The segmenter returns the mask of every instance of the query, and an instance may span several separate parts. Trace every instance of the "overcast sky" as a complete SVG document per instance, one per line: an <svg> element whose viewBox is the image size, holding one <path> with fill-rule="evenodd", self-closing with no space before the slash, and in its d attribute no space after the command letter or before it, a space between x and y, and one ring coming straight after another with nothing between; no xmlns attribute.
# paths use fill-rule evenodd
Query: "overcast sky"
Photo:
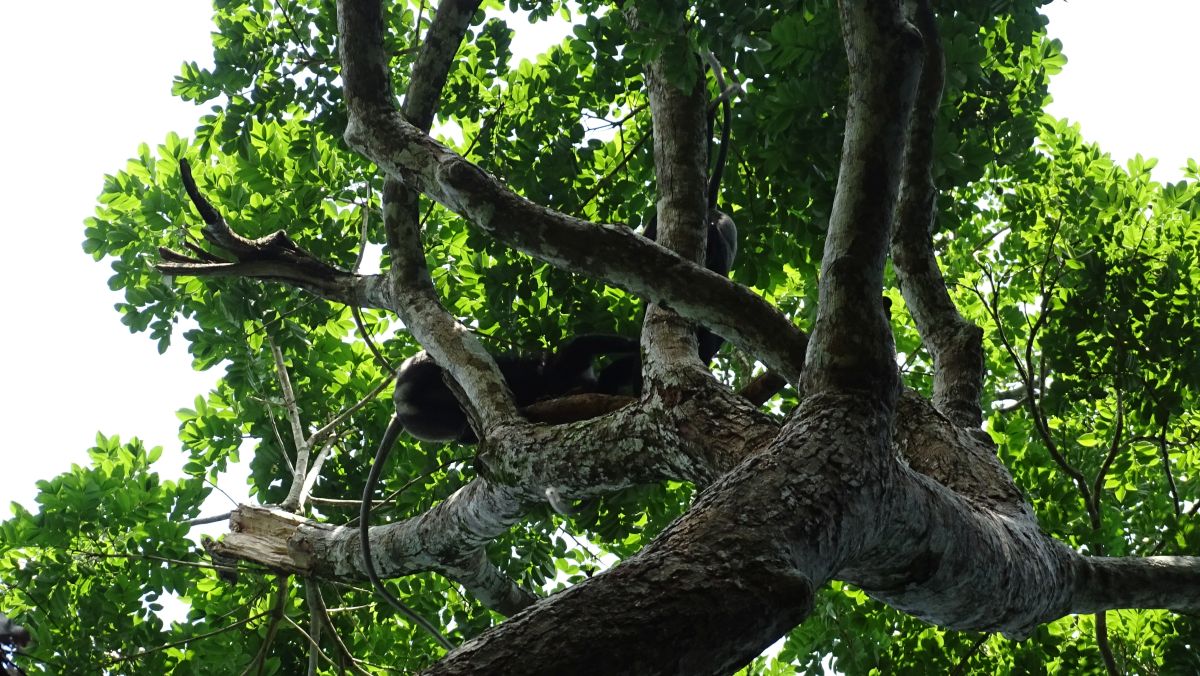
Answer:
<svg viewBox="0 0 1200 676"><path fill-rule="evenodd" d="M107 289L108 263L98 264L82 253L83 219L92 214L105 174L120 170L142 141L155 147L171 130L188 137L204 111L172 97L169 88L183 61L211 64L209 0L71 0L52 4L8 1L0 4L0 59L9 64L5 101L0 110L6 152L0 164L0 277L7 329L0 331L0 352L10 373L0 391L0 422L4 459L0 467L0 506L14 500L34 508L35 480L52 477L74 463L85 464L97 430L166 447L160 467L173 476L181 465L175 412L212 387L217 372L195 373L182 345L161 356L147 336L130 334L112 308L120 297ZM1082 123L1084 134L1122 161L1136 153L1160 158L1158 180L1177 180L1187 156L1200 157L1200 96L1195 85L1194 31L1200 24L1200 3L1193 0L1073 0L1058 0L1047 9L1053 34L1063 40L1070 63L1052 85L1053 113ZM243 486L222 486L239 497L245 494ZM515 44L527 47L538 42L524 38Z"/></svg>

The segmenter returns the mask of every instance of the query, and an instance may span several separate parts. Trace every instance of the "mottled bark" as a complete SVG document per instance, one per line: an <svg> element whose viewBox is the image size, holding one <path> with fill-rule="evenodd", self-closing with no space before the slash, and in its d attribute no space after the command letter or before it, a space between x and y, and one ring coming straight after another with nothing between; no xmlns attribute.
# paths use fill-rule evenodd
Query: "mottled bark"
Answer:
<svg viewBox="0 0 1200 676"><path fill-rule="evenodd" d="M840 2L850 77L850 93L838 183L821 265L818 314L809 348L804 380L806 393L853 392L877 398L888 409L893 405L899 382L889 321L882 300L883 268L891 233L903 155L903 139L908 126L920 65L920 35L903 19L898 2Z"/></svg>

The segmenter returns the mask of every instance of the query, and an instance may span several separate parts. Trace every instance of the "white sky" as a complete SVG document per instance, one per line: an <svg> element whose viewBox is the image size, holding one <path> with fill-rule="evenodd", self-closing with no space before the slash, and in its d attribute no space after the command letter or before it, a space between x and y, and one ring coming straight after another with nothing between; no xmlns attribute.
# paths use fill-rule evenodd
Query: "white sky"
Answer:
<svg viewBox="0 0 1200 676"><path fill-rule="evenodd" d="M84 218L92 214L105 174L120 170L141 141L156 146L170 130L189 137L203 111L170 96L170 82L184 60L210 64L210 8L208 0L70 0L53 5L12 1L0 3L0 59L10 65L0 124L8 139L0 171L0 280L9 329L0 331L0 353L10 374L0 392L0 425L4 459L0 466L0 507L16 500L33 509L34 482L86 462L97 430L165 447L161 469L181 467L175 412L209 389L218 374L194 372L181 342L162 357L147 336L130 334L111 307L120 297L107 289L108 264L97 264L81 251ZM1074 0L1059 0L1048 9L1052 33L1063 40L1070 62L1051 88L1056 100L1051 112L1082 122L1084 134L1121 160L1138 153L1161 158L1158 180L1177 180L1186 157L1200 157L1200 96L1195 85L1197 56L1191 44L1200 21L1200 3L1193 0ZM245 495L242 486L223 486L234 495Z"/></svg>

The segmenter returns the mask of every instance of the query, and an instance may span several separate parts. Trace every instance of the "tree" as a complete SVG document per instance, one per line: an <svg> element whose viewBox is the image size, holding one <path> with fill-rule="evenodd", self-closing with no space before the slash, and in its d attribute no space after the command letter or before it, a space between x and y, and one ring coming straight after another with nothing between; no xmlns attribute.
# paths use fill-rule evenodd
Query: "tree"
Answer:
<svg viewBox="0 0 1200 676"><path fill-rule="evenodd" d="M198 325L183 334L199 368L226 367L221 385L181 415L188 479L162 482L151 468L161 450L100 436L92 464L42 484L37 515L21 509L3 527L4 609L35 638L27 669L137 671L376 672L386 667L441 673L783 673L829 664L846 673L1196 672L1200 575L1197 481L1200 165L1181 184L1154 184L1142 159L1120 168L1071 128L1042 114L1047 79L1064 61L1031 2L870 2L696 3L513 3L538 21L560 12L575 22L571 36L536 62L508 69L511 29L474 0L446 0L428 17L423 3L219 2L215 71L184 65L175 93L217 103L189 142L174 136L108 179L84 249L113 260L124 322L167 345L181 316ZM389 587L460 647L444 655L432 636L398 617L366 587L354 516L372 450L389 418L390 366L423 347L451 374L483 440L477 447L402 442L388 468L370 539ZM585 394L516 409L490 353L556 346L572 334L641 331L644 387L636 401ZM713 96L734 95L733 166L721 192L741 231L733 281L702 268L708 104ZM222 541L191 542L210 482L246 452L259 505L238 505ZM695 358L694 321L730 340L714 374ZM713 92L696 55L709 49L741 90ZM163 625L161 595L178 594L190 604L186 621ZM657 209L659 245L624 226ZM365 251L382 242L386 273L360 274Z"/></svg>

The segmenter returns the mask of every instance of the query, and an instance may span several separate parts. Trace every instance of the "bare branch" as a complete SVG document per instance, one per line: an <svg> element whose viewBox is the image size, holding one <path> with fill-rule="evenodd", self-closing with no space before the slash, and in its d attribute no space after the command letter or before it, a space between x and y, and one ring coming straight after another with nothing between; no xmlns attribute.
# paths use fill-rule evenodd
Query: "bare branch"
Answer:
<svg viewBox="0 0 1200 676"><path fill-rule="evenodd" d="M1106 614L1104 611L1094 614L1096 640L1109 676L1121 676L1122 672L1117 666L1112 651L1109 641Z"/></svg>
<svg viewBox="0 0 1200 676"><path fill-rule="evenodd" d="M1157 444L1164 474L1167 484L1169 493L1171 497L1175 515L1177 519L1181 516L1181 503L1177 487L1171 467L1167 438L1168 426L1169 418L1163 421L1160 430L1160 435Z"/></svg>
<svg viewBox="0 0 1200 676"><path fill-rule="evenodd" d="M1116 407L1116 416L1113 434L1108 451L1104 458L1093 482L1091 496L1093 503L1091 511L1096 517L1093 523L1093 529L1099 529L1102 515L1101 498L1105 478L1123 443L1124 423L1124 405L1122 391L1119 386L1115 389Z"/></svg>
<svg viewBox="0 0 1200 676"><path fill-rule="evenodd" d="M310 612L320 617L323 623L329 630L330 635L334 642L339 654L344 662L349 664L350 669L360 676L370 676L367 672L359 666L359 661L352 655L334 626L330 614L319 586L315 580L310 580L309 583L314 591L310 598Z"/></svg>
<svg viewBox="0 0 1200 676"><path fill-rule="evenodd" d="M896 216L896 230L891 245L892 256L903 296L920 334L934 361L933 402L940 411L962 426L977 428L983 423L980 403L984 371L981 329L962 318L949 295L933 249L932 236L935 223L938 192L932 178L933 144L944 81L945 63L935 18L927 0L922 0L917 6L915 18L923 39L924 57L914 110L908 130L904 170Z"/></svg>
<svg viewBox="0 0 1200 676"><path fill-rule="evenodd" d="M216 523L227 520L230 516L230 512L229 512L208 517L201 517L185 521L184 524L190 526L204 525L212 523Z"/></svg>
<svg viewBox="0 0 1200 676"><path fill-rule="evenodd" d="M324 463L330 454L335 443L336 439L330 439L322 445L318 454L306 476L298 498L298 507L302 510L308 501L309 497L322 468Z"/></svg>
<svg viewBox="0 0 1200 676"><path fill-rule="evenodd" d="M387 308L391 304L383 289L383 280L378 276L359 276L323 262L296 244L282 231L257 239L248 239L234 232L215 208L199 191L187 160L180 159L180 173L185 189L206 224L202 232L207 242L234 256L232 261L223 259L189 244L185 245L193 254L182 253L163 248L158 249L164 261L156 266L162 274L225 277L231 276L267 279L295 285L321 297L363 307Z"/></svg>
<svg viewBox="0 0 1200 676"><path fill-rule="evenodd" d="M282 352L273 340L268 336L267 340L275 366L276 374L284 400L283 405L290 424L296 455L292 480L288 494L282 504L285 509L296 510L300 507L303 487L308 471L308 465L311 446L305 434L298 404Z"/></svg>
<svg viewBox="0 0 1200 676"><path fill-rule="evenodd" d="M899 384L890 325L882 302L883 267L891 236L907 131L920 73L921 42L918 33L904 19L896 2L851 2L840 2L842 29L849 63L851 92L845 126L845 138L830 224L821 263L818 314L804 374L804 393L852 393L878 400L887 409L893 408Z"/></svg>
<svg viewBox="0 0 1200 676"><path fill-rule="evenodd" d="M269 613L270 619L267 626L266 634L254 659L241 674L244 676L257 666L257 673L261 675L265 666L266 658L269 654L277 635L279 626L285 615L288 598L288 579L287 575L280 575L277 582L277 592Z"/></svg>
<svg viewBox="0 0 1200 676"><path fill-rule="evenodd" d="M106 663L112 665L143 658L147 655L169 649L183 646L234 630L267 615L269 611L265 611L216 629L186 638L139 651L134 654L114 657Z"/></svg>

